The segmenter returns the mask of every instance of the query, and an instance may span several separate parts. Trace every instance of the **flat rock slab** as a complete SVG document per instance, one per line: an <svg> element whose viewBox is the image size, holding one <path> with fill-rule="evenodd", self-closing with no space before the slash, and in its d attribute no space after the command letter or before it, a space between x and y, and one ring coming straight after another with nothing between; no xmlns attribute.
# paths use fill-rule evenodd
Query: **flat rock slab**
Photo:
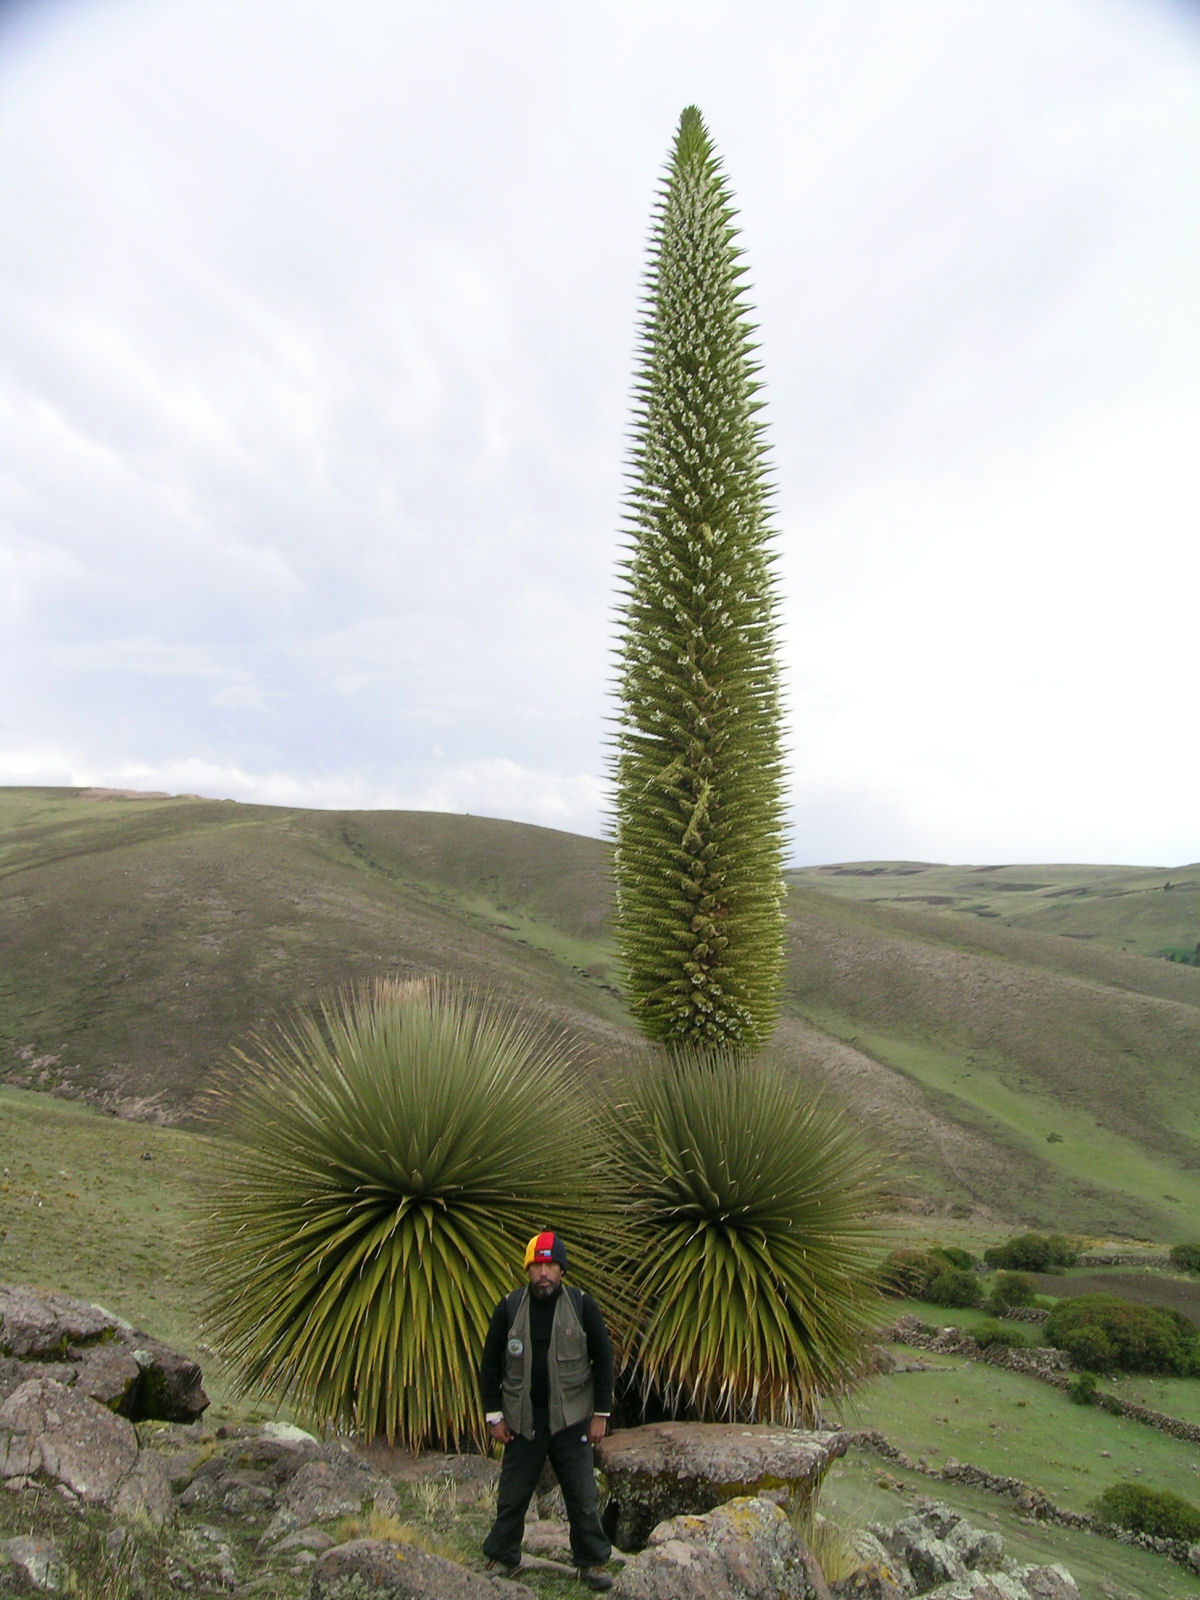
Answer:
<svg viewBox="0 0 1200 1600"><path fill-rule="evenodd" d="M536 1600L531 1590L522 1583L478 1573L413 1545L374 1540L359 1540L338 1546L322 1555L313 1567L310 1600L360 1600L368 1594L374 1600Z"/></svg>
<svg viewBox="0 0 1200 1600"><path fill-rule="evenodd" d="M830 1463L846 1451L852 1436L843 1432L798 1430L775 1426L666 1422L613 1432L596 1447L597 1462L607 1479L609 1498L604 1514L607 1534L622 1551L643 1549L654 1527L665 1519L687 1514L703 1514L730 1500L782 1488L797 1509L811 1499Z"/></svg>

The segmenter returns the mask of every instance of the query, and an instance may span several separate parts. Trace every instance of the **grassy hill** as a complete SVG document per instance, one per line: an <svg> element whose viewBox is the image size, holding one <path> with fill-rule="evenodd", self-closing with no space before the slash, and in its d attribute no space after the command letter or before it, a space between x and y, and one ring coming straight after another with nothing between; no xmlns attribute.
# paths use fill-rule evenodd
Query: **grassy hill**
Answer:
<svg viewBox="0 0 1200 1600"><path fill-rule="evenodd" d="M451 972L549 1014L590 1041L597 1058L631 1040L607 930L608 848L599 842L531 826L427 813L321 812L169 797L124 798L72 789L0 789L0 1079L16 1087L53 1090L138 1117L178 1123L195 1120L214 1066L270 1019L352 980L387 973ZM957 868L872 863L791 874L789 980L776 1049L812 1081L845 1101L886 1155L896 1209L965 1218L999 1233L1013 1223L1173 1240L1194 1235L1200 1208L1200 970L1153 958L1154 949L1193 947L1200 936L1200 869L1153 873L1113 868Z"/></svg>

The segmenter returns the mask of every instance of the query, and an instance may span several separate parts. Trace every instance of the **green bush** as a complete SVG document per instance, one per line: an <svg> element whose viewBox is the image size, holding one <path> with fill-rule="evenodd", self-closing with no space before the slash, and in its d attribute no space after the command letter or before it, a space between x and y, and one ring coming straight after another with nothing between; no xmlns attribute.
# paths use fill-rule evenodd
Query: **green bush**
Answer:
<svg viewBox="0 0 1200 1600"><path fill-rule="evenodd" d="M1069 1383L1067 1391L1069 1399L1074 1403L1081 1406L1088 1406L1093 1405L1097 1391L1097 1381L1093 1373L1085 1371L1081 1373Z"/></svg>
<svg viewBox="0 0 1200 1600"><path fill-rule="evenodd" d="M1170 1249L1170 1259L1173 1265L1185 1271L1200 1273L1200 1244L1177 1244Z"/></svg>
<svg viewBox="0 0 1200 1600"><path fill-rule="evenodd" d="M891 1252L884 1260L880 1269L880 1281L884 1292L895 1296L922 1300L927 1298L930 1285L946 1267L946 1262L927 1251L912 1248Z"/></svg>
<svg viewBox="0 0 1200 1600"><path fill-rule="evenodd" d="M1048 1343L1067 1352L1078 1367L1093 1371L1115 1370L1190 1376L1200 1365L1200 1347L1197 1327L1181 1314L1169 1309L1139 1305L1108 1295L1084 1295L1060 1301L1048 1318L1043 1331Z"/></svg>
<svg viewBox="0 0 1200 1600"><path fill-rule="evenodd" d="M905 1248L890 1253L881 1265L881 1283L885 1293L921 1300L931 1300L931 1287L937 1279L948 1271L969 1271L975 1261L968 1251L934 1244L927 1250Z"/></svg>
<svg viewBox="0 0 1200 1600"><path fill-rule="evenodd" d="M976 1263L976 1258L968 1251L958 1247L939 1245L932 1247L931 1254L942 1259L949 1266L965 1271L973 1269Z"/></svg>
<svg viewBox="0 0 1200 1600"><path fill-rule="evenodd" d="M989 1308L999 1313L1014 1307L1025 1307L1033 1304L1037 1296L1037 1283L1029 1273L1002 1271L997 1274L988 1299Z"/></svg>
<svg viewBox="0 0 1200 1600"><path fill-rule="evenodd" d="M933 1304L953 1308L971 1308L979 1305L982 1299L982 1287L979 1279L974 1273L951 1267L941 1272L931 1283L926 1296Z"/></svg>
<svg viewBox="0 0 1200 1600"><path fill-rule="evenodd" d="M1200 1539L1200 1509L1172 1492L1155 1490L1135 1482L1123 1481L1113 1485L1102 1494L1096 1504L1097 1513L1104 1520L1137 1533L1144 1533L1159 1538L1195 1542Z"/></svg>
<svg viewBox="0 0 1200 1600"><path fill-rule="evenodd" d="M1047 1235L1031 1232L1013 1237L1004 1244L987 1248L984 1253L985 1264L994 1267L1034 1273L1043 1273L1074 1265L1077 1258L1077 1250L1064 1235Z"/></svg>
<svg viewBox="0 0 1200 1600"><path fill-rule="evenodd" d="M1027 1348L1027 1341L1025 1335L1019 1328L996 1321L986 1321L978 1326L973 1332L973 1336L980 1347L986 1349L994 1347L1015 1348Z"/></svg>

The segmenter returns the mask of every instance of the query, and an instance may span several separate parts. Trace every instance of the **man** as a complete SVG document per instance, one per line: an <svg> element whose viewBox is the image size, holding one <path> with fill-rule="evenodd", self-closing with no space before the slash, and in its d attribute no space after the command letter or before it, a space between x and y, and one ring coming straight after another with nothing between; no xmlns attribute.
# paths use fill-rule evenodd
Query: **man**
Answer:
<svg viewBox="0 0 1200 1600"><path fill-rule="evenodd" d="M529 1287L515 1290L496 1306L486 1336L480 1367L482 1397L490 1436L504 1446L496 1518L483 1546L489 1570L512 1578L520 1568L526 1510L548 1456L561 1487L569 1519L572 1558L586 1587L597 1591L611 1588L612 1578L604 1569L612 1548L600 1525L592 1448L605 1434L612 1398L614 1353L598 1305L588 1294L562 1283L567 1264L565 1244L556 1233L546 1230L529 1241L524 1258Z"/></svg>

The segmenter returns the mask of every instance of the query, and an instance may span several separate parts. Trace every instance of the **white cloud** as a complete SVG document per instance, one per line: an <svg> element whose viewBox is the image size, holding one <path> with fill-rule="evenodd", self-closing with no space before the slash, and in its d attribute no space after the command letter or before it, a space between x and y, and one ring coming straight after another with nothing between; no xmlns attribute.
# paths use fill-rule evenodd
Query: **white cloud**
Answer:
<svg viewBox="0 0 1200 1600"><path fill-rule="evenodd" d="M867 5L663 0L567 13L543 0L452 7L108 0L85 6L42 0L0 44L0 140L23 153L0 180L0 669L9 691L0 729L0 772L57 771L57 780L235 794L283 803L439 806L600 829L613 583L635 311L649 203L681 105L702 104L738 195L761 326L782 541L797 851L805 860L907 854L1153 859L1197 853L1163 795L1195 792L1200 762L1178 730L1196 576L1194 441L1200 416L1200 212L1193 203L1200 139L1200 43L1189 14L1160 0L1021 0L999 14L934 0L889 15Z"/></svg>

